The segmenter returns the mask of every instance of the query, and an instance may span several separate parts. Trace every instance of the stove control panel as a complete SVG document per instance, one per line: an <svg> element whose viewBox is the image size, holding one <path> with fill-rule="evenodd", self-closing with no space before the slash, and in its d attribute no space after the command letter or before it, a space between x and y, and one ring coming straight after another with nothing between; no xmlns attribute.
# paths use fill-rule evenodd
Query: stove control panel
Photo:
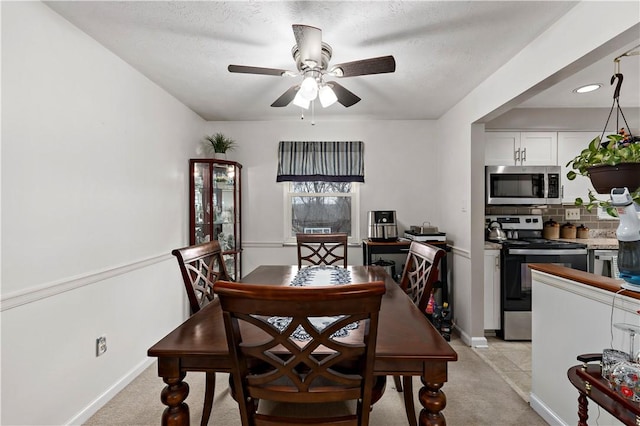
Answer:
<svg viewBox="0 0 640 426"><path fill-rule="evenodd" d="M485 223L487 227L491 222L496 221L502 225L503 230L543 230L543 221L541 215L487 215L485 218Z"/></svg>

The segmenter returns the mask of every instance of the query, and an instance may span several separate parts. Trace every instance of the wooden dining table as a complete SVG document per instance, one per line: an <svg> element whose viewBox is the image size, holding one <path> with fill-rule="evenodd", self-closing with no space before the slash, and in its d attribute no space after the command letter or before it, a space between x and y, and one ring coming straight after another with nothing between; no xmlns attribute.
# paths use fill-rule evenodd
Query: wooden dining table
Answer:
<svg viewBox="0 0 640 426"><path fill-rule="evenodd" d="M442 412L446 405L446 398L442 388L447 379L448 362L456 361L458 355L381 266L349 266L352 284L375 281L385 281L386 292L382 299L379 319L374 370L375 375L408 376L421 376L422 386L418 394L422 407L418 419L420 425L447 425ZM227 344L221 308L217 299L189 318L148 350L148 356L157 358L158 374L167 386L161 391L161 401L167 406L162 414L162 425L189 425L189 409L185 401L190 390L184 379L188 371L231 373L232 365ZM250 284L289 285L299 270L298 266L278 265L261 265L240 281Z"/></svg>

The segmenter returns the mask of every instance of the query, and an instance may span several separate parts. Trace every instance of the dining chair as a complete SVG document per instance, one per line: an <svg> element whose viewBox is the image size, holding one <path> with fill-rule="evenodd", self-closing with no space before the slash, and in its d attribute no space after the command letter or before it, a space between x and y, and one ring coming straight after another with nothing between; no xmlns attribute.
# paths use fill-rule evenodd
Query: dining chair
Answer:
<svg viewBox="0 0 640 426"><path fill-rule="evenodd" d="M409 296L420 311L426 315L426 310L431 292L435 285L439 279L439 272L441 261L446 254L445 250L428 244L414 241L410 246L399 285ZM394 380L398 391L403 393L407 418L410 426L416 426L417 422L416 418L413 395L412 376L403 376L401 384L398 376L394 376Z"/></svg>
<svg viewBox="0 0 640 426"><path fill-rule="evenodd" d="M298 255L298 267L302 267L302 263L314 265L332 265L342 263L342 267L347 267L347 249L348 233L313 234L297 233L296 235Z"/></svg>
<svg viewBox="0 0 640 426"><path fill-rule="evenodd" d="M385 292L385 284L381 281L358 284L307 287L248 284L219 281L214 289L220 300L230 354L233 360L232 375L243 426L298 425L302 424L367 426L369 420L375 378L373 374L379 310L382 296ZM355 409L337 409L335 404L355 401Z"/></svg>
<svg viewBox="0 0 640 426"><path fill-rule="evenodd" d="M173 250L172 253L177 259L190 305L191 316L209 303L213 302L216 298L213 289L214 283L218 280L231 280L227 271L219 242L216 240ZM205 426L208 422L212 408L215 388L215 373L207 372L205 378L205 393L201 426Z"/></svg>

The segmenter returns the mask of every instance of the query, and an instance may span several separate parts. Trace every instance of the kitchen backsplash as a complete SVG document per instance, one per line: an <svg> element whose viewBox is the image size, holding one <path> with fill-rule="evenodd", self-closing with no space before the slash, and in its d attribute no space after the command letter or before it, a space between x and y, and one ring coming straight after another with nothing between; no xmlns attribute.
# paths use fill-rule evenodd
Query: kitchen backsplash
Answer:
<svg viewBox="0 0 640 426"><path fill-rule="evenodd" d="M577 226L584 224L589 230L589 238L616 238L616 230L619 224L618 220L605 220L599 219L596 210L589 212L583 207L567 205L568 206L551 206L544 208L536 208L521 206L485 206L485 215L515 214L542 214L543 222L552 219L562 225L569 222ZM580 220L568 221L565 218L565 209L573 209L580 208Z"/></svg>

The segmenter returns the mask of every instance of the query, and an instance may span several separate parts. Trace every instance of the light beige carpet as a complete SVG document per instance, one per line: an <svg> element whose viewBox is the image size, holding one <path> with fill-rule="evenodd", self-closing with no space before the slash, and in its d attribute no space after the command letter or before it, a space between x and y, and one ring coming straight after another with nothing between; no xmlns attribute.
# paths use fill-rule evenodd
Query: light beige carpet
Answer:
<svg viewBox="0 0 640 426"><path fill-rule="evenodd" d="M449 381L442 387L448 400L444 413L448 426L470 426L474 425L501 426L513 425L522 426L547 425L545 421L535 413L525 401L488 365L470 348L464 345L455 338L451 343L458 354L460 360L449 364ZM157 375L156 364L146 370L93 416L85 425L159 425L164 407L160 400L160 393L165 384ZM374 405L370 422L370 426L407 426L402 393L396 392L393 379L389 377L384 397ZM209 425L222 426L231 426L240 425L237 405L229 394L227 386L228 378L227 374L218 374L216 381L216 395ZM190 385L190 393L186 402L190 405L191 425L199 425L201 416L204 391L204 373L189 373L185 380ZM417 395L421 384L418 378L414 378L415 407L420 407Z"/></svg>

